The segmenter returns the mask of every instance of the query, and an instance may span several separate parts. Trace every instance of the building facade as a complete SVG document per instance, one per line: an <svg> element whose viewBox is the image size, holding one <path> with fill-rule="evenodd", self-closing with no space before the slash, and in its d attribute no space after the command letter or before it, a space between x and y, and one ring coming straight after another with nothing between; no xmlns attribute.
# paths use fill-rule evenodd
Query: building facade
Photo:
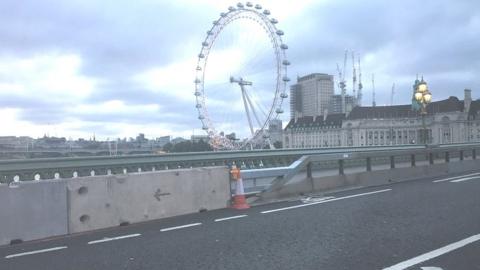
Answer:
<svg viewBox="0 0 480 270"><path fill-rule="evenodd" d="M413 111L411 105L380 106L372 107L356 107L348 114L330 114L326 116L314 117L308 116L290 120L284 131L283 142L284 148L310 148L333 147L380 146L415 144L422 144L427 140L429 144L441 144L471 142L480 142L480 100L472 101L470 90L466 89L464 100L460 100L456 97L451 97L445 100L434 102L428 105L425 120L426 133L423 126L421 114L417 111ZM424 134L428 134L425 139Z"/></svg>
<svg viewBox="0 0 480 270"><path fill-rule="evenodd" d="M323 115L325 111L329 108L329 102L334 93L334 79L332 75L317 73L312 74L297 78L297 83L291 86L290 91L290 114L292 119L302 117Z"/></svg>
<svg viewBox="0 0 480 270"><path fill-rule="evenodd" d="M283 137L282 139L283 129L282 124L282 120L278 119L272 119L269 123L268 129L268 133L270 138L270 142L273 144L276 144L274 143L278 142L282 143Z"/></svg>

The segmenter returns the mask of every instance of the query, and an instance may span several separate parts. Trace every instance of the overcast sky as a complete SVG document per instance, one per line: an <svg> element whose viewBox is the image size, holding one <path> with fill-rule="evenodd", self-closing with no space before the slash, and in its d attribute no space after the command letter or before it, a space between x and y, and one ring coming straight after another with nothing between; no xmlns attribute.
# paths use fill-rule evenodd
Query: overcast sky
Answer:
<svg viewBox="0 0 480 270"><path fill-rule="evenodd" d="M1 0L0 5L0 110L1 122L0 135L25 135L37 137L45 134L75 138L89 138L94 132L99 139L136 136L140 131L150 138L167 135L188 137L193 133L202 135L201 124L197 117L193 92L197 56L206 32L218 16L237 1L199 0L140 0L134 1L54 0ZM353 50L361 57L364 89L364 105L371 105L371 75L375 74L377 105L389 104L392 84L396 84L394 104L409 104L416 73L424 76L436 101L454 95L463 100L463 88L471 88L475 99L480 97L480 3L474 0L454 1L439 0L425 1L402 0L398 1L292 1L266 0L258 2L271 11L273 17L279 20L278 28L285 31L284 41L289 45L288 57L292 64L288 73L292 79L313 72L336 74L336 63L342 63L345 49ZM284 107L288 113L289 107L287 102Z"/></svg>

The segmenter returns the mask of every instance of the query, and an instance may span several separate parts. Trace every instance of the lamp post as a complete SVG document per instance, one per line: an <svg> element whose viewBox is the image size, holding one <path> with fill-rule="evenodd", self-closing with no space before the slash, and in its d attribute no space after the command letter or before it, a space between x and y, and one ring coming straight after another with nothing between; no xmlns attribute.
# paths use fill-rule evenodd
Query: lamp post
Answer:
<svg viewBox="0 0 480 270"><path fill-rule="evenodd" d="M415 99L421 107L420 108L422 119L423 134L422 139L422 143L427 144L428 144L428 132L426 127L425 118L426 114L427 116L427 105L431 102L432 96L428 89L427 83L423 80L423 76L422 79L416 86L414 97Z"/></svg>

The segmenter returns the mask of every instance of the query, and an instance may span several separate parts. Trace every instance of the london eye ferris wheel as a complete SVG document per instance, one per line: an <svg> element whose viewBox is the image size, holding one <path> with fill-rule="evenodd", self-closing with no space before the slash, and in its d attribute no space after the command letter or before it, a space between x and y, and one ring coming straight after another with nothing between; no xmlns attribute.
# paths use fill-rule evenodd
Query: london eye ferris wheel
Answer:
<svg viewBox="0 0 480 270"><path fill-rule="evenodd" d="M277 28L278 21L272 17L269 10L265 9L260 5L249 2L229 7L227 11L221 13L219 18L213 22L212 27L207 31L200 50L196 67L195 88L196 109L203 129L208 134L212 147L217 150L226 150L262 147L270 143L268 128L270 121L277 118L283 113L282 105L287 96L287 84L290 80L287 75L287 68L290 64L286 57L286 51L288 47L283 41L284 32Z"/></svg>

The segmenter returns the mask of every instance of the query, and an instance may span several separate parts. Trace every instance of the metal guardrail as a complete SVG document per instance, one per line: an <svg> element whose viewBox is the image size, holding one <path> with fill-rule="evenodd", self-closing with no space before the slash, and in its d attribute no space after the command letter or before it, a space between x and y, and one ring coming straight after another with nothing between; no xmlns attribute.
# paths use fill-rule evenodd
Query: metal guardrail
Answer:
<svg viewBox="0 0 480 270"><path fill-rule="evenodd" d="M449 148L467 149L480 147L478 144L460 144L432 147L434 146L408 145L383 147L357 147L349 148L345 147L335 148L263 150L184 153L156 155L140 155L107 157L109 156L95 157L55 158L48 158L17 160L0 160L0 183L9 183L13 181L19 181L77 177L84 176L131 173L147 171L195 167L218 166L228 166L235 164L241 167L244 172L250 169L261 169L276 168L277 171L284 167L294 166L296 161L304 156L308 156L311 162L314 157L326 160L338 159L346 154L353 156L360 156L366 153L394 152L398 153L403 152L408 153L422 151L426 149L444 149ZM288 172L294 172L291 168Z"/></svg>
<svg viewBox="0 0 480 270"><path fill-rule="evenodd" d="M300 171L305 170L307 177L312 178L313 164L328 161L337 161L338 174L344 174L345 166L345 162L351 160L364 160L363 166L366 171L372 171L372 159L385 158L379 165L389 164L392 169L396 167L396 158L403 157L403 162L408 161L412 167L417 166L420 157L424 157L428 165L433 165L438 158L444 159L444 162L450 162L451 158L456 157L460 160L464 160L468 156L475 160L477 151L480 147L480 144L450 144L448 145L434 145L414 147L407 149L388 150L382 149L359 151L346 151L342 153L331 153L311 155L305 155L293 163L289 166L273 168L241 170L242 179L247 182L252 182L256 183L258 179L263 179L268 178L272 179L271 183L250 187L250 193L255 193L266 192L278 189L289 181L293 176L297 175Z"/></svg>

